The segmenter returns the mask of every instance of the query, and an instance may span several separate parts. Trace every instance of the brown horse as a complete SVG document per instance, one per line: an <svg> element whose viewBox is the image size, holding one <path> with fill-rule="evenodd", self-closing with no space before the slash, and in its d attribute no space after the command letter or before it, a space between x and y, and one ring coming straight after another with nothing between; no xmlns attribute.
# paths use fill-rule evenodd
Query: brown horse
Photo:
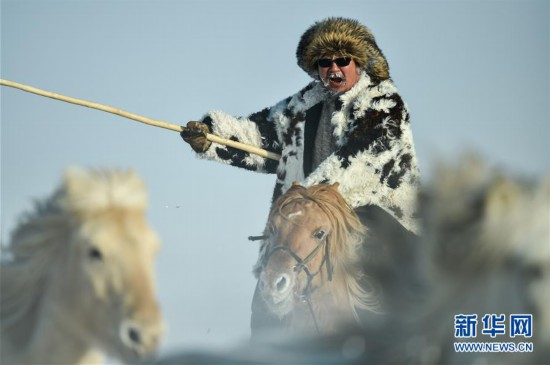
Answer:
<svg viewBox="0 0 550 365"><path fill-rule="evenodd" d="M365 228L353 210L337 191L338 184L320 184L307 188L296 184L275 202L270 212L264 235L256 272L259 277L259 290L269 310L280 318L289 332L308 330L327 332L333 330L339 324L357 320L357 309L376 309L376 300L360 283L362 276L360 265L360 251L365 232Z"/></svg>
<svg viewBox="0 0 550 365"><path fill-rule="evenodd" d="M550 176L538 179L516 176L491 168L476 155L463 157L458 164L443 163L431 181L421 188L419 212L423 235L417 243L418 255L410 255L401 235L383 234L383 245L389 249L386 255L375 254L365 267L370 279L386 284L415 276L415 268L427 274L420 276L429 290L420 291L420 300L411 302L408 306L401 305L409 295L403 291L406 287L383 285L386 300L381 307L391 315L380 316L378 321L361 328L340 328L336 334L326 334L313 338L284 338L276 344L248 344L222 352L182 352L162 360L157 364L210 363L315 364L327 363L343 365L362 364L485 364L490 365L547 364L550 357L550 226ZM518 336L511 338L511 323L506 320L506 334L494 337L482 334L482 317L487 313L504 314L532 314L532 337ZM491 344L532 344L531 349L524 352L457 352L454 343L464 341ZM479 320L477 337L469 340L456 339L454 322L457 314L476 314ZM376 226L369 226L369 241ZM400 233L392 227L390 233ZM404 251L406 260L399 258ZM374 263L379 268L370 270Z"/></svg>

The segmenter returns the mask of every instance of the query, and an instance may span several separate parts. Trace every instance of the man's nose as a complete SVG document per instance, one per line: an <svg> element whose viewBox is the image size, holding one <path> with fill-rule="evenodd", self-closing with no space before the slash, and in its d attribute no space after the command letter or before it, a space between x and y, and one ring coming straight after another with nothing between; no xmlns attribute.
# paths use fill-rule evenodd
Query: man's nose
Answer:
<svg viewBox="0 0 550 365"><path fill-rule="evenodd" d="M330 68L328 68L332 71L338 71L339 69L339 68L335 62L332 62Z"/></svg>

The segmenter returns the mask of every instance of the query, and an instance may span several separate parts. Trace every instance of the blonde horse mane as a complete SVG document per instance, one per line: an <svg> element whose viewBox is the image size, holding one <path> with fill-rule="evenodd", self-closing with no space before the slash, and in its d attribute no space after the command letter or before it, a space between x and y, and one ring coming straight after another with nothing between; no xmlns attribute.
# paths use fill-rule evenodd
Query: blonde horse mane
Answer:
<svg viewBox="0 0 550 365"><path fill-rule="evenodd" d="M354 210L344 199L337 189L338 183L332 185L326 184L317 184L308 188L295 184L282 196L274 204L270 212L268 222L271 222L276 215L285 217L284 210L291 203L302 200L309 200L315 203L329 218L333 230L329 238L329 242L331 249L331 260L335 268L341 268L347 288L348 297L354 314L357 320L357 309L375 310L376 306L376 301L372 296L370 292L365 290L360 283L363 276L359 262L362 256L361 248L367 228L362 224Z"/></svg>
<svg viewBox="0 0 550 365"><path fill-rule="evenodd" d="M142 212L146 209L147 199L145 187L137 175L131 171L84 170L71 169L66 172L61 185L51 197L36 202L35 209L23 216L12 234L9 246L2 248L3 261L0 266L2 294L0 298L0 329L4 332L12 329L17 325L21 325L18 336L25 338L32 332L41 298L44 293L45 285L53 259L63 254L63 248L71 244L70 238L78 223L99 212L112 209L129 210Z"/></svg>

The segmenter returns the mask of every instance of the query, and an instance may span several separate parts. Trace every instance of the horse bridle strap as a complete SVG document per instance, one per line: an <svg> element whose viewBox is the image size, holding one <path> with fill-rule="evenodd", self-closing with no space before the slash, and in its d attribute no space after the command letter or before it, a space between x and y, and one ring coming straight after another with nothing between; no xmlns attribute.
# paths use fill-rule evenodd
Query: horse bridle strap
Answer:
<svg viewBox="0 0 550 365"><path fill-rule="evenodd" d="M273 254L278 251L285 251L298 263L294 266L293 270L298 273L303 270L307 277L307 283L301 295L301 299L306 302L313 319L316 330L320 334L320 330L316 316L313 310L311 299L311 282L321 271L324 265L326 264L327 276L328 280L332 282L333 273L333 269L330 257L330 243L327 236L323 241L319 242L315 248L303 259L287 246L280 245L276 246L270 251L263 261L265 267ZM321 263L317 271L312 274L306 264L311 261L318 253L323 246L325 246L325 253ZM260 236L249 236L248 239L252 241L267 239L268 235L264 235Z"/></svg>
<svg viewBox="0 0 550 365"><path fill-rule="evenodd" d="M314 278L321 272L323 265L326 264L327 276L329 281L332 281L333 268L330 259L330 243L327 236L325 239L321 242L303 259L299 256L287 246L280 245L273 248L266 257L265 264L269 261L272 255L279 250L287 252L297 263L294 267L293 270L298 273L303 270L307 277L307 283L300 298L307 303L309 312L310 311L317 333L321 334L319 324L312 306L311 297L311 284ZM312 274L306 264L315 257L323 246L326 247L324 256L318 270Z"/></svg>
<svg viewBox="0 0 550 365"><path fill-rule="evenodd" d="M302 259L288 247L280 245L275 247L268 255L264 262L267 263L269 260L272 254L278 250L283 250L288 252L298 263L295 267L296 272L298 268L307 270L306 264L314 258L325 242L326 244L326 249L325 256L322 263L320 267L327 261L327 272L328 280L331 281L332 279L333 270L330 259L330 245L328 241L328 236L323 241L318 244L306 258ZM248 240L252 241L263 240L269 237L266 235L262 235L260 236L249 236Z"/></svg>
<svg viewBox="0 0 550 365"><path fill-rule="evenodd" d="M309 289L309 285L313 278L320 273L322 268L326 263L327 276L329 281L332 281L333 268L330 259L330 244L327 236L323 241L319 242L315 248L303 259L287 246L279 245L275 247L270 251L265 260L265 265L269 261L272 255L279 250L287 252L297 263L294 267L294 271L298 273L303 269L308 278L308 284L307 288ZM310 270L308 269L307 264L316 256L323 246L326 247L324 256L317 272L311 274Z"/></svg>

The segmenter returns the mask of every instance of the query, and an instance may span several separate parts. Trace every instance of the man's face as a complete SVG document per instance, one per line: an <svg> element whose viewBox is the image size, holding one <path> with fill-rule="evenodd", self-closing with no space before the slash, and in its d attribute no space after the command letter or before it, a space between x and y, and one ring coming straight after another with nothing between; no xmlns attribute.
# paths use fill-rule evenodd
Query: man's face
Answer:
<svg viewBox="0 0 550 365"><path fill-rule="evenodd" d="M345 58L338 56L332 57L325 57L318 60L318 71L321 80L327 88L335 92L345 92L352 88L359 79L359 74L354 60L349 58Z"/></svg>

